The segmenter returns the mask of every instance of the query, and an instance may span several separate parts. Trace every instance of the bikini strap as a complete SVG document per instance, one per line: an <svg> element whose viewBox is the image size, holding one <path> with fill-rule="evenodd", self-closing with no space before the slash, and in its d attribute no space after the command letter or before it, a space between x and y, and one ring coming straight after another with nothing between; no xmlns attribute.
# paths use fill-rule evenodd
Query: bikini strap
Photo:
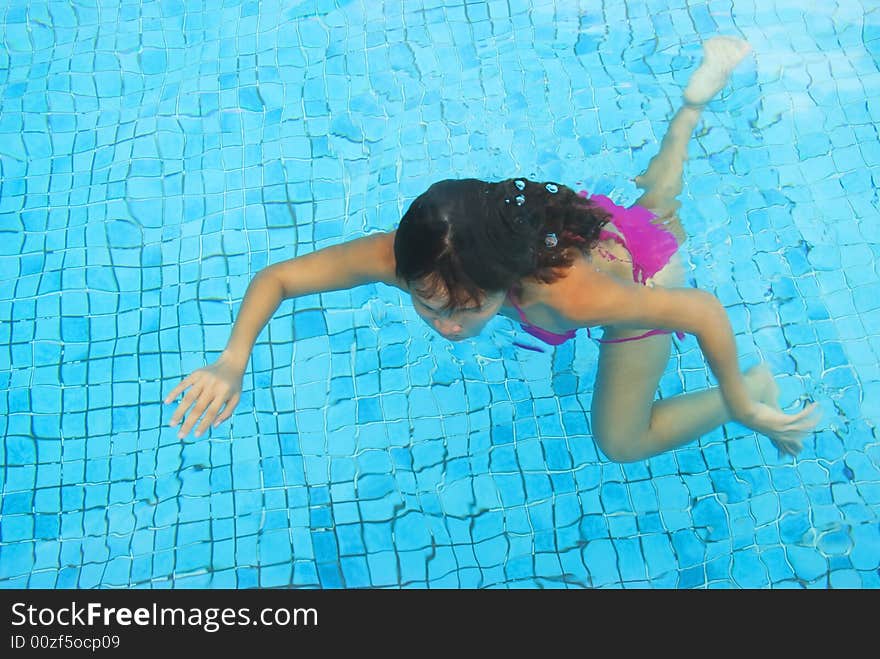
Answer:
<svg viewBox="0 0 880 659"><path fill-rule="evenodd" d="M627 247L626 241L622 235L614 231L609 231L604 228L600 230L600 240L612 240L625 247Z"/></svg>

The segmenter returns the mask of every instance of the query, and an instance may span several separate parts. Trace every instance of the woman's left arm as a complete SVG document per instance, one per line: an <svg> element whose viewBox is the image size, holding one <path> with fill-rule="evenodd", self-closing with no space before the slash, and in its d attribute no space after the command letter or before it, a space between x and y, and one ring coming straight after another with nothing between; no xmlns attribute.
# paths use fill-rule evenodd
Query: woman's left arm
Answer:
<svg viewBox="0 0 880 659"><path fill-rule="evenodd" d="M619 282L610 278L602 283L602 294L592 298L579 312L577 308L568 309L589 323L622 328L645 328L681 331L695 336L718 383L725 402L733 418L744 423L748 421L754 402L749 393L739 366L734 335L726 310L715 296L701 289L649 287Z"/></svg>
<svg viewBox="0 0 880 659"><path fill-rule="evenodd" d="M566 302L559 307L565 310L562 315L575 325L602 325L633 329L652 328L691 333L696 337L710 367L717 378L723 399L733 419L769 437L780 451L794 455L800 450L802 438L818 424L818 407L815 402L795 414L787 414L776 406L772 406L751 397L739 368L733 331L725 309L716 297L704 291L688 288L652 288L621 282L610 277L601 276L582 283L579 291L575 277L568 285L573 287L567 291L560 290Z"/></svg>

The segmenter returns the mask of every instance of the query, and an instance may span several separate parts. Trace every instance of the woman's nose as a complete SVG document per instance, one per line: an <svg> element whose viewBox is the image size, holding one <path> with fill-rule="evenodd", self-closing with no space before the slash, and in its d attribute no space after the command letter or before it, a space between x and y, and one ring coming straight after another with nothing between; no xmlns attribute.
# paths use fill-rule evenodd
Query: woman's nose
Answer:
<svg viewBox="0 0 880 659"><path fill-rule="evenodd" d="M445 335L456 334L462 332L462 326L458 323L450 319L445 319L439 318L434 320L434 325L438 332Z"/></svg>

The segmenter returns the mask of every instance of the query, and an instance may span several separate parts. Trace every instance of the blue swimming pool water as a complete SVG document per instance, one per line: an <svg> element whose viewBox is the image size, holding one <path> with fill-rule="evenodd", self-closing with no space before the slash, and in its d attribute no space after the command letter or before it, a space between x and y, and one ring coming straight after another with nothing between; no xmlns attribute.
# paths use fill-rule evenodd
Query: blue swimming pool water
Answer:
<svg viewBox="0 0 880 659"><path fill-rule="evenodd" d="M792 0L574 2L521 0L95 2L3 0L0 4L0 463L0 586L5 587L777 587L879 587L880 558L880 271L880 200L880 11L870 2L813 3L807 11ZM395 225L410 200L439 178L527 176L589 189L628 204L637 194L629 179L646 167L700 53L699 41L716 33L745 36L756 54L709 109L692 145L682 200L692 283L715 293L730 311L744 365L766 359L781 376L784 401L792 409L808 398L821 402L825 419L796 462L780 460L768 441L734 423L681 450L625 467L599 456L591 437L589 410L598 349L585 336L543 355L514 347L515 326L499 318L480 339L453 345L429 333L400 292L378 285L285 302L257 342L235 417L207 438L178 441L161 400L180 379L222 350L247 283L262 266ZM660 385L663 397L704 388L711 380L696 341L680 342Z"/></svg>

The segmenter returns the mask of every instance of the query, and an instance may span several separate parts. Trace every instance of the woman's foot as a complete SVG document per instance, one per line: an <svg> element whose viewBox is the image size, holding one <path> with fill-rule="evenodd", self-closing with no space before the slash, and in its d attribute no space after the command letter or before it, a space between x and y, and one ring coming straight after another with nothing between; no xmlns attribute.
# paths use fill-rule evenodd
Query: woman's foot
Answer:
<svg viewBox="0 0 880 659"><path fill-rule="evenodd" d="M719 36L707 40L703 45L703 60L697 70L693 73L683 94L685 102L690 105L701 106L709 102L726 84L732 72L751 50L751 46L745 41L737 37Z"/></svg>

